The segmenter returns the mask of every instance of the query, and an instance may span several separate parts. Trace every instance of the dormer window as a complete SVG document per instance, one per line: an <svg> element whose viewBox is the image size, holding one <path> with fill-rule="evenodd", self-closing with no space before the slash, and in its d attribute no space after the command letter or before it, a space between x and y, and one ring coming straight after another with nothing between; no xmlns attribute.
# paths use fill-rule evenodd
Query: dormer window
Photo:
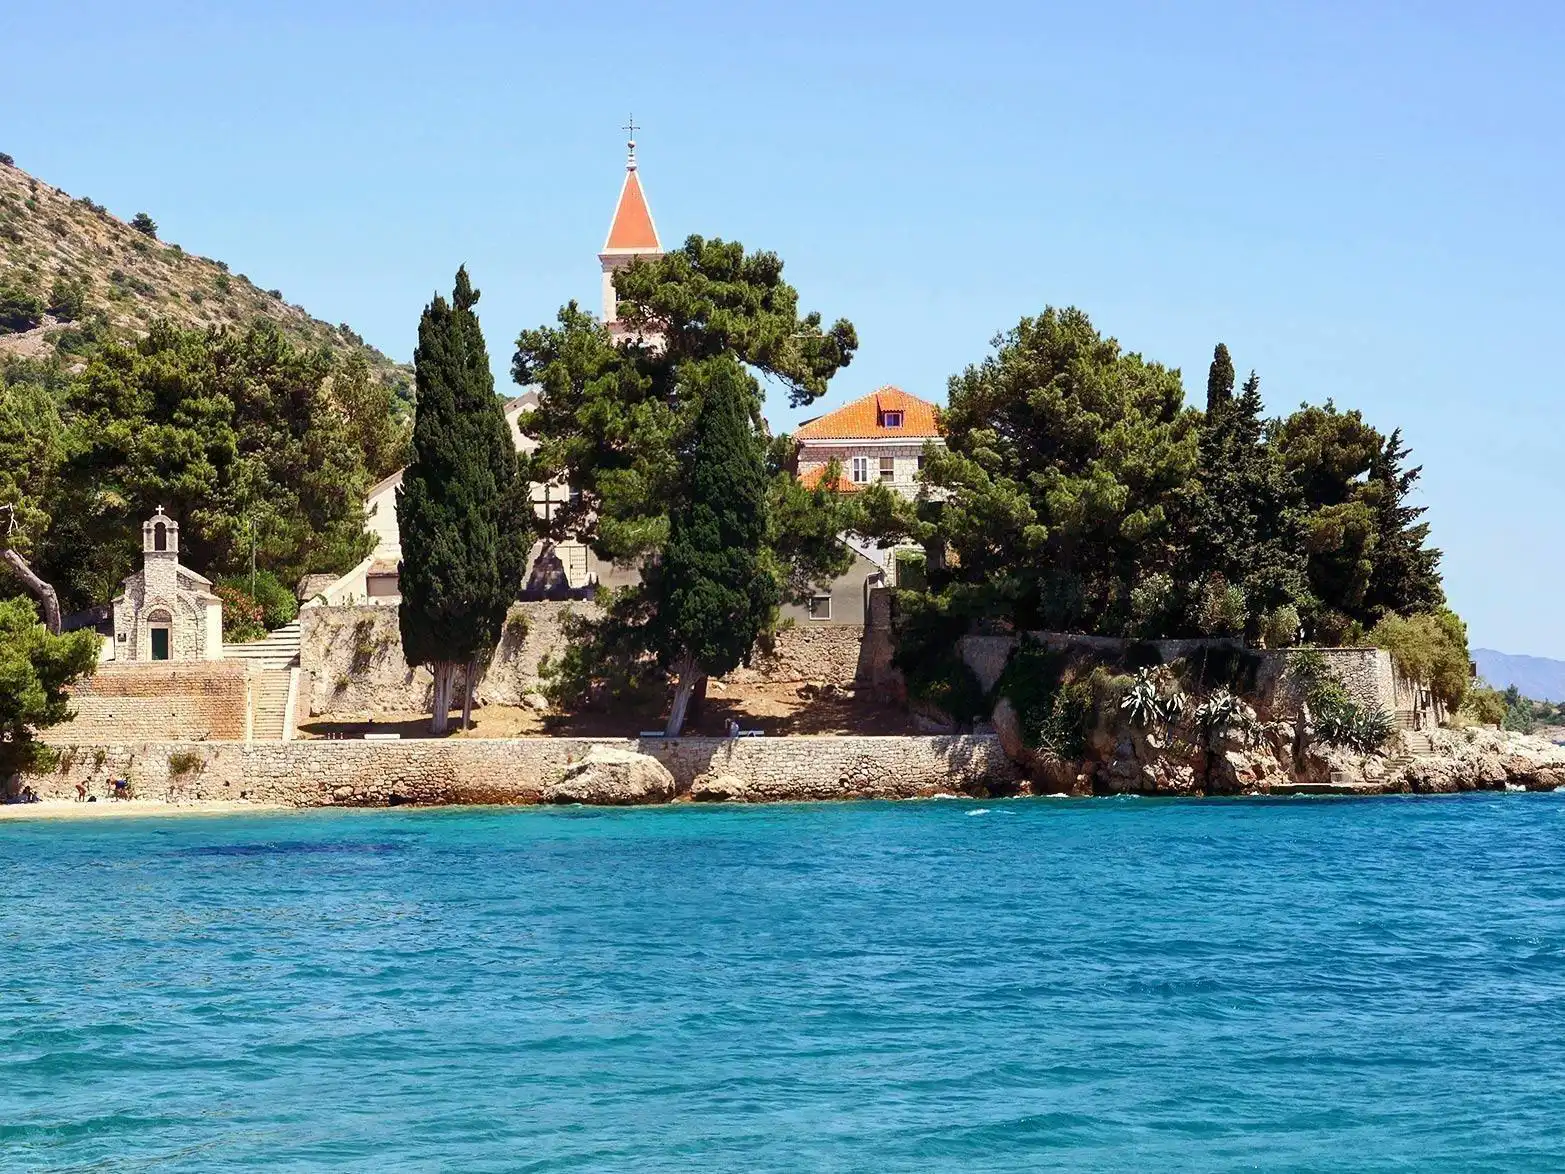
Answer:
<svg viewBox="0 0 1565 1174"><path fill-rule="evenodd" d="M904 420L904 413L900 410L886 410L881 413L881 423L884 428L902 428Z"/></svg>

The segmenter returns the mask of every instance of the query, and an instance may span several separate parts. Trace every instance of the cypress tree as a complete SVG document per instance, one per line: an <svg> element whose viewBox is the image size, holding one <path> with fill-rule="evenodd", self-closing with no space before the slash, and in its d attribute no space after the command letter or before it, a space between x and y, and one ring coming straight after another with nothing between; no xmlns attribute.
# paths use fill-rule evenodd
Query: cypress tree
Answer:
<svg viewBox="0 0 1565 1174"><path fill-rule="evenodd" d="M1226 344L1220 343L1215 346L1213 359L1209 368L1207 391L1206 410L1209 417L1215 415L1222 406L1232 401L1235 378L1235 371Z"/></svg>
<svg viewBox="0 0 1565 1174"><path fill-rule="evenodd" d="M689 394L700 399L688 456L688 496L671 511L668 542L649 586L658 603L652 634L662 662L676 671L678 682L666 731L672 737L682 730L691 697L702 680L728 672L747 660L757 637L772 621L780 590L763 554L767 538L767 478L764 448L753 421L754 384L731 354L721 354L687 367L684 374Z"/></svg>
<svg viewBox="0 0 1565 1174"><path fill-rule="evenodd" d="M493 649L520 577L520 526L528 520L516 512L519 492L515 451L500 401L495 395L487 351L474 307L479 297L463 267L458 270L451 303L437 295L423 312L414 359L417 400L412 440L413 457L397 495L401 549L399 625L407 664L430 666L435 677L432 733L445 733L457 668L466 666L464 725L469 714L477 662Z"/></svg>
<svg viewBox="0 0 1565 1174"><path fill-rule="evenodd" d="M1185 535L1184 568L1178 576L1191 592L1189 608L1199 608L1198 585L1228 584L1243 590L1250 633L1255 635L1266 613L1303 602L1307 593L1296 490L1275 450L1266 443L1264 409L1258 376L1252 371L1237 398L1231 396L1232 377L1226 348L1219 346L1209 386L1210 409L1201 427L1198 472L1182 529ZM1222 398L1225 379L1229 398ZM1202 625L1192 617L1195 631ZM1228 365L1226 376L1218 367Z"/></svg>

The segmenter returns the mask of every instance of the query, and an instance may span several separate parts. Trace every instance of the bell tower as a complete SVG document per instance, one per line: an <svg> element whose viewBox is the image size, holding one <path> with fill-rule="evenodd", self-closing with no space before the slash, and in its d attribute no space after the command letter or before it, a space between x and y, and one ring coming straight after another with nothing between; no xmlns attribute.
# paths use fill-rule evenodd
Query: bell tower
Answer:
<svg viewBox="0 0 1565 1174"><path fill-rule="evenodd" d="M599 256L602 272L603 320L617 337L621 332L617 327L617 302L613 281L613 274L637 257L656 257L663 253L652 217L644 195L639 177L634 134L637 128L632 117L625 128L630 136L627 145L628 153L625 176L614 215L604 247Z"/></svg>

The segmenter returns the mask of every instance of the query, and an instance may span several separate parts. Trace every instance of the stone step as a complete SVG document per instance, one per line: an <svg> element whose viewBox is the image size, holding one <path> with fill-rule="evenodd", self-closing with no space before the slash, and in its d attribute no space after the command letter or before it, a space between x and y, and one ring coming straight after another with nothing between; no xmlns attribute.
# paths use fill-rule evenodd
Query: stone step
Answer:
<svg viewBox="0 0 1565 1174"><path fill-rule="evenodd" d="M287 668L264 669L255 684L254 705L251 735L254 741L282 741L285 732L287 704L291 674Z"/></svg>

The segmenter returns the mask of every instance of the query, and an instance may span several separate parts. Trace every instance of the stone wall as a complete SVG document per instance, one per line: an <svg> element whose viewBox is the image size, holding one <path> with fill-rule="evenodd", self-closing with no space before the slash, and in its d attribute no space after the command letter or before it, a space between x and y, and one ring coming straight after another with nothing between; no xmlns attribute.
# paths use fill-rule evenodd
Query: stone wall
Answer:
<svg viewBox="0 0 1565 1174"><path fill-rule="evenodd" d="M1408 695L1412 688L1404 683L1400 686L1389 651L1374 647L1322 647L1309 650L1322 656L1329 674L1341 684L1353 702L1367 709L1381 708L1396 714L1398 710L1416 708L1416 702ZM1289 690L1288 667L1291 659L1303 650L1287 649L1262 652L1263 662L1259 677L1259 693L1272 705L1285 698Z"/></svg>
<svg viewBox="0 0 1565 1174"><path fill-rule="evenodd" d="M503 740L454 738L393 741L331 740L259 743L138 742L74 748L62 754L59 768L27 779L42 798L73 798L79 782L90 795L107 798L116 779L127 779L138 798L174 801L245 800L303 806L409 803L530 803L574 761L586 755L594 743L586 739L532 738ZM989 788L1010 789L1017 771L993 736L942 737L841 737L603 740L604 744L643 751L665 763L683 792L701 775L728 774L743 781L750 796L772 800L895 798L953 791L983 793Z"/></svg>
<svg viewBox="0 0 1565 1174"><path fill-rule="evenodd" d="M409 668L403 659L397 608L373 606L335 607L308 606L301 609L301 686L308 674L308 691L301 690L299 713L312 716L396 712L427 712L431 703L432 677L427 668ZM475 697L483 704L520 704L523 696L539 688L539 664L547 656L558 656L566 646L562 623L566 613L598 614L595 603L537 601L513 604L500 641L480 681Z"/></svg>
<svg viewBox="0 0 1565 1174"><path fill-rule="evenodd" d="M750 667L737 669L726 679L738 683L758 682L779 683L809 682L847 686L862 678L867 680L870 669L862 664L865 628L861 625L808 625L806 620L777 632L771 653L757 655Z"/></svg>
<svg viewBox="0 0 1565 1174"><path fill-rule="evenodd" d="M57 745L92 744L149 739L210 740L244 740L249 697L245 664L234 662L194 662L107 663L71 690L72 721L45 730L44 740Z"/></svg>
<svg viewBox="0 0 1565 1174"><path fill-rule="evenodd" d="M301 685L299 715L310 716L428 711L433 681L427 668L410 669L403 660L397 608L374 606L324 607L318 605L301 608ZM773 651L730 676L734 682L800 683L809 682L847 686L856 683L883 684L891 672L888 592L871 592L870 626L797 623L778 631ZM546 656L559 656L567 645L562 623L567 613L597 615L597 604L581 602L535 601L513 604L505 631L475 694L482 704L516 705L540 688L539 665Z"/></svg>

